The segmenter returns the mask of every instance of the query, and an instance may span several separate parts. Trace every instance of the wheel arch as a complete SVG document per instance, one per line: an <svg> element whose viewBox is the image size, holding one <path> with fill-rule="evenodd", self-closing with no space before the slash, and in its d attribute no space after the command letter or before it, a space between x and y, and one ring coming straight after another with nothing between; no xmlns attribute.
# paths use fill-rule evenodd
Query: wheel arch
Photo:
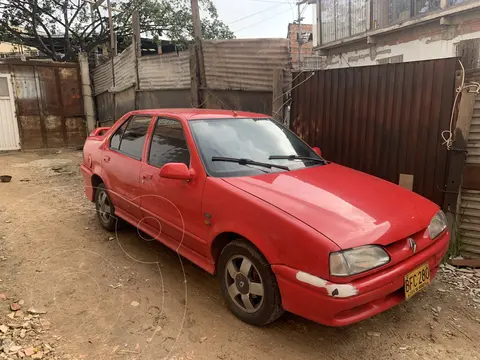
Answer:
<svg viewBox="0 0 480 360"><path fill-rule="evenodd" d="M215 265L214 272L217 273L218 260L222 251L227 245L235 240L243 240L249 243L257 249L263 256L269 264L272 264L272 256L271 251L269 251L264 243L260 241L255 241L255 237L250 237L243 234L237 231L224 231L215 236L212 242L210 247L211 255Z"/></svg>
<svg viewBox="0 0 480 360"><path fill-rule="evenodd" d="M95 202L96 191L99 185L105 182L103 180L99 175L95 174L93 174L91 178L91 182L93 191L93 198Z"/></svg>

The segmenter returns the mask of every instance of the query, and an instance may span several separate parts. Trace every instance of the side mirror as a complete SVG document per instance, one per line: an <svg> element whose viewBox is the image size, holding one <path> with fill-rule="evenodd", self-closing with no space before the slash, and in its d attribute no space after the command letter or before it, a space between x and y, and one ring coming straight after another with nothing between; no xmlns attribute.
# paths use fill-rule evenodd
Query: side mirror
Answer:
<svg viewBox="0 0 480 360"><path fill-rule="evenodd" d="M189 181L193 178L193 174L184 163L168 163L163 165L160 171L160 177L165 178L172 179Z"/></svg>
<svg viewBox="0 0 480 360"><path fill-rule="evenodd" d="M315 152L316 153L320 156L322 156L322 153L319 147L314 147L312 148Z"/></svg>

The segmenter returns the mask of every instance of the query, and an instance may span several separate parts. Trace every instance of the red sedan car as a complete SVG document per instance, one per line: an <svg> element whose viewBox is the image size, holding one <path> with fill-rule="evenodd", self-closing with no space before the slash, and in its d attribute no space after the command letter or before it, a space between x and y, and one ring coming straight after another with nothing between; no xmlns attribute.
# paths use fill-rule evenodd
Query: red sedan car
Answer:
<svg viewBox="0 0 480 360"><path fill-rule="evenodd" d="M250 324L263 325L275 320L286 310L320 323L332 326L347 325L375 315L409 298L431 282L448 247L449 237L445 216L438 206L419 195L384 180L323 160L317 147L313 149L282 125L265 115L245 112L191 109L138 110L126 114L109 129L102 128L93 131L85 143L82 169L87 197L95 203L99 220L104 229L115 230L117 217L137 227L212 274L218 274L222 294L229 308L237 317Z"/></svg>

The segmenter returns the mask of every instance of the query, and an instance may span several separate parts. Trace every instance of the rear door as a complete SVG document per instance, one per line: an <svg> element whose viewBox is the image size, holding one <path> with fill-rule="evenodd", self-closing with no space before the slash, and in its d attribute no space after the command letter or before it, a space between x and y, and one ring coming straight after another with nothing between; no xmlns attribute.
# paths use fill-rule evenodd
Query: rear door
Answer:
<svg viewBox="0 0 480 360"><path fill-rule="evenodd" d="M104 150L102 156L102 177L106 183L113 203L116 209L117 214L123 217L131 217L135 220L141 219L140 203L139 196L139 177L147 132L152 119L152 115L133 115L122 124L112 136Z"/></svg>

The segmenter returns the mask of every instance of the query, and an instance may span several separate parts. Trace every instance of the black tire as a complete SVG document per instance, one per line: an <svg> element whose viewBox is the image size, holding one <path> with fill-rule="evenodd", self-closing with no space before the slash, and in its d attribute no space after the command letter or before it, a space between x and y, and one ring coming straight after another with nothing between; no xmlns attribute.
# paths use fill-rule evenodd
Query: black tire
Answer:
<svg viewBox="0 0 480 360"><path fill-rule="evenodd" d="M106 230L110 232L114 232L118 228L121 223L119 219L114 215L114 207L110 199L107 188L104 183L100 183L96 189L95 194L95 204L97 217L102 227ZM104 215L104 213L101 209L102 205L101 204L101 200L104 196L108 201L109 216Z"/></svg>
<svg viewBox="0 0 480 360"><path fill-rule="evenodd" d="M227 244L220 255L217 269L220 285L222 295L228 306L229 310L233 313L240 319L248 324L260 326L265 325L274 321L282 315L284 311L281 305L281 296L275 276L271 269L271 266L261 253L252 244L243 239L239 239ZM253 266L250 273L259 276L259 281L263 287L263 300L258 300L258 296L250 294L252 284L249 282L248 290L240 288L244 281L233 281L230 286L236 285L237 290L243 290L249 294L240 293L233 298L229 293L229 284L233 278L227 268L227 264L231 266L237 260L243 264L242 258L248 259ZM257 303L253 306L258 306L258 308L250 309L250 313L244 306L242 296L246 296L252 300L251 305L256 299Z"/></svg>

